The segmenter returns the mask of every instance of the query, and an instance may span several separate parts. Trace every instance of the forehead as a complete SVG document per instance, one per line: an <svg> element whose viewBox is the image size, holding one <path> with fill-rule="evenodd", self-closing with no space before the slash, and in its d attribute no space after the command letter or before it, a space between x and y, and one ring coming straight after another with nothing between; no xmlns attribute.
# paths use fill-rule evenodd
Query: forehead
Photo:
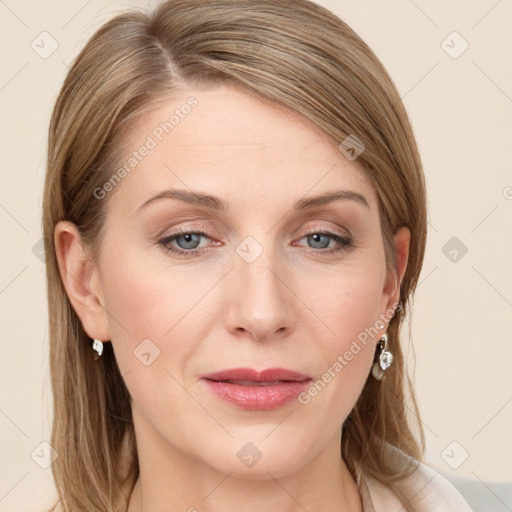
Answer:
<svg viewBox="0 0 512 512"><path fill-rule="evenodd" d="M117 187L116 194L127 195L140 203L149 196L165 188L191 188L224 197L232 196L233 202L237 198L246 200L250 196L275 198L282 202L332 189L347 188L364 193L370 203L376 203L376 195L364 171L358 163L349 161L318 127L300 115L280 105L266 101L239 87L223 85L202 89L191 89L174 92L173 96L160 102L153 110L145 114L127 134L124 146L124 163L131 159L132 167Z"/></svg>

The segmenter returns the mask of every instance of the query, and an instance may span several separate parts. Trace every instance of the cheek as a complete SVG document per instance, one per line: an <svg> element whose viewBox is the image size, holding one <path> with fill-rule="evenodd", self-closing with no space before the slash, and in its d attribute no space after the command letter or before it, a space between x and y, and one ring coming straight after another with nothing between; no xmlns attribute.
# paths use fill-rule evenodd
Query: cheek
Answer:
<svg viewBox="0 0 512 512"><path fill-rule="evenodd" d="M194 331L193 315L188 315L199 297L204 294L204 287L183 282L177 272L163 271L157 269L135 255L131 258L128 250L121 261L105 267L104 285L103 289L108 312L113 347L117 363L133 401L145 418L155 418L162 414L161 398L165 396L165 403L179 403L181 412L197 415L199 411L193 410L194 404L181 385L183 381L181 369L194 351L193 339L198 336Z"/></svg>
<svg viewBox="0 0 512 512"><path fill-rule="evenodd" d="M310 325L320 325L314 331L315 349L321 356L323 364L315 382L302 396L301 402L314 408L316 416L326 413L325 422L332 421L332 417L343 420L349 413L357 400L368 377L375 353L375 345L380 333L379 309L382 297L382 270L376 261L371 264L342 269L328 279L322 278L308 284L302 291L318 318L311 317Z"/></svg>
<svg viewBox="0 0 512 512"><path fill-rule="evenodd" d="M174 374L180 370L196 348L197 340L204 337L203 331L209 325L207 318L212 312L204 310L209 306L208 298L204 298L207 291L215 286L219 277L210 273L195 273L185 272L185 267L166 265L164 259L158 257L153 260L136 249L125 247L122 260L105 259L102 283L111 332L112 341L119 366L123 374L134 370L133 378L143 372L145 380L150 373L144 363L150 363L152 373L161 372L166 369ZM175 375L180 381L182 376Z"/></svg>
<svg viewBox="0 0 512 512"><path fill-rule="evenodd" d="M361 333L375 325L379 318L379 310L382 300L383 274L378 262L374 261L365 264L338 269L328 275L316 276L310 280L302 281L300 296L308 298L304 302L308 305L312 315L321 320L324 334L319 338L328 341L334 341L339 348L343 347Z"/></svg>
<svg viewBox="0 0 512 512"><path fill-rule="evenodd" d="M162 343L163 334L169 330L175 322L174 317L179 301L176 291L163 283L161 277L152 272L148 271L147 264L128 247L124 247L122 258L117 259L108 256L108 251L105 251L102 280L102 287L105 300L105 308L108 314L112 341L118 364L123 374L134 369L138 372L142 362L157 361L163 348ZM141 355L149 352L151 357Z"/></svg>
<svg viewBox="0 0 512 512"><path fill-rule="evenodd" d="M128 334L135 341L153 336L159 339L171 337L170 332L179 326L176 322L192 309L199 296L204 295L207 283L198 279L191 279L190 274L184 275L182 269L169 266L157 258L153 260L136 248L125 247L122 259L116 261L111 257L104 267L104 276L102 276L103 289L108 309L112 316L111 326L124 337Z"/></svg>

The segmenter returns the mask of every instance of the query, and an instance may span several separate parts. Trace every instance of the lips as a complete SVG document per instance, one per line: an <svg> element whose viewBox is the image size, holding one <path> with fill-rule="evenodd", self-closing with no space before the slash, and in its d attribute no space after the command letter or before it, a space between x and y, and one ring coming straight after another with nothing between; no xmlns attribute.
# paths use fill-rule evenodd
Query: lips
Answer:
<svg viewBox="0 0 512 512"><path fill-rule="evenodd" d="M215 381L227 381L244 385L250 385L256 383L263 384L276 383L280 381L303 381L311 378L309 376L298 372L282 368L272 368L264 370L260 372L250 368L236 368L234 369L221 371L205 375L202 378Z"/></svg>
<svg viewBox="0 0 512 512"><path fill-rule="evenodd" d="M226 370L205 375L202 378L210 390L223 400L241 408L249 410L269 410L284 406L290 402L309 385L312 379L307 375L294 371L281 368L272 368L259 372L249 368L237 368L230 370Z"/></svg>

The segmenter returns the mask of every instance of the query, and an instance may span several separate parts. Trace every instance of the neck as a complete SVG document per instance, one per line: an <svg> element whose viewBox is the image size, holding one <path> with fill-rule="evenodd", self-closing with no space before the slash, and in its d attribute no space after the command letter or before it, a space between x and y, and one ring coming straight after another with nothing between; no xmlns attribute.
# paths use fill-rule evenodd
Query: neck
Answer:
<svg viewBox="0 0 512 512"><path fill-rule="evenodd" d="M356 484L340 455L340 436L333 437L316 457L306 462L293 472L283 475L257 469L257 463L251 470L257 470L248 476L232 470L224 473L171 445L154 433L150 435L137 435L137 444L140 472L131 495L127 512L168 512L179 510L190 512L229 512L271 510L282 512L362 512L362 503Z"/></svg>

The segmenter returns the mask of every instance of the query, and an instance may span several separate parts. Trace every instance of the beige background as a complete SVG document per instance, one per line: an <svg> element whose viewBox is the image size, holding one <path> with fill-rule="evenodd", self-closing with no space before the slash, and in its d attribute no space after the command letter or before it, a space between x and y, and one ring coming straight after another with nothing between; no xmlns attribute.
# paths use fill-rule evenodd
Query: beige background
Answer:
<svg viewBox="0 0 512 512"><path fill-rule="evenodd" d="M410 115L423 159L429 194L429 236L425 262L411 321L417 391L427 438L427 461L443 473L491 482L512 482L512 268L512 68L510 58L512 39L512 0L449 1L433 0L325 0L318 2L332 9L365 39L383 62L395 82ZM95 29L122 9L146 2L132 2L4 0L0 2L0 35L3 61L0 71L0 107L2 112L0 214L2 249L0 256L0 310L2 333L0 416L1 440L0 511L40 511L55 495L50 470L41 468L30 456L48 449L39 444L49 439L51 412L44 265L36 253L41 234L40 219L47 128L51 109L70 62ZM30 46L45 30L59 43L56 51L44 60ZM453 58L463 47L465 39L470 46L459 57ZM454 248L459 251L457 261L449 254ZM461 244L468 248L462 257Z"/></svg>

